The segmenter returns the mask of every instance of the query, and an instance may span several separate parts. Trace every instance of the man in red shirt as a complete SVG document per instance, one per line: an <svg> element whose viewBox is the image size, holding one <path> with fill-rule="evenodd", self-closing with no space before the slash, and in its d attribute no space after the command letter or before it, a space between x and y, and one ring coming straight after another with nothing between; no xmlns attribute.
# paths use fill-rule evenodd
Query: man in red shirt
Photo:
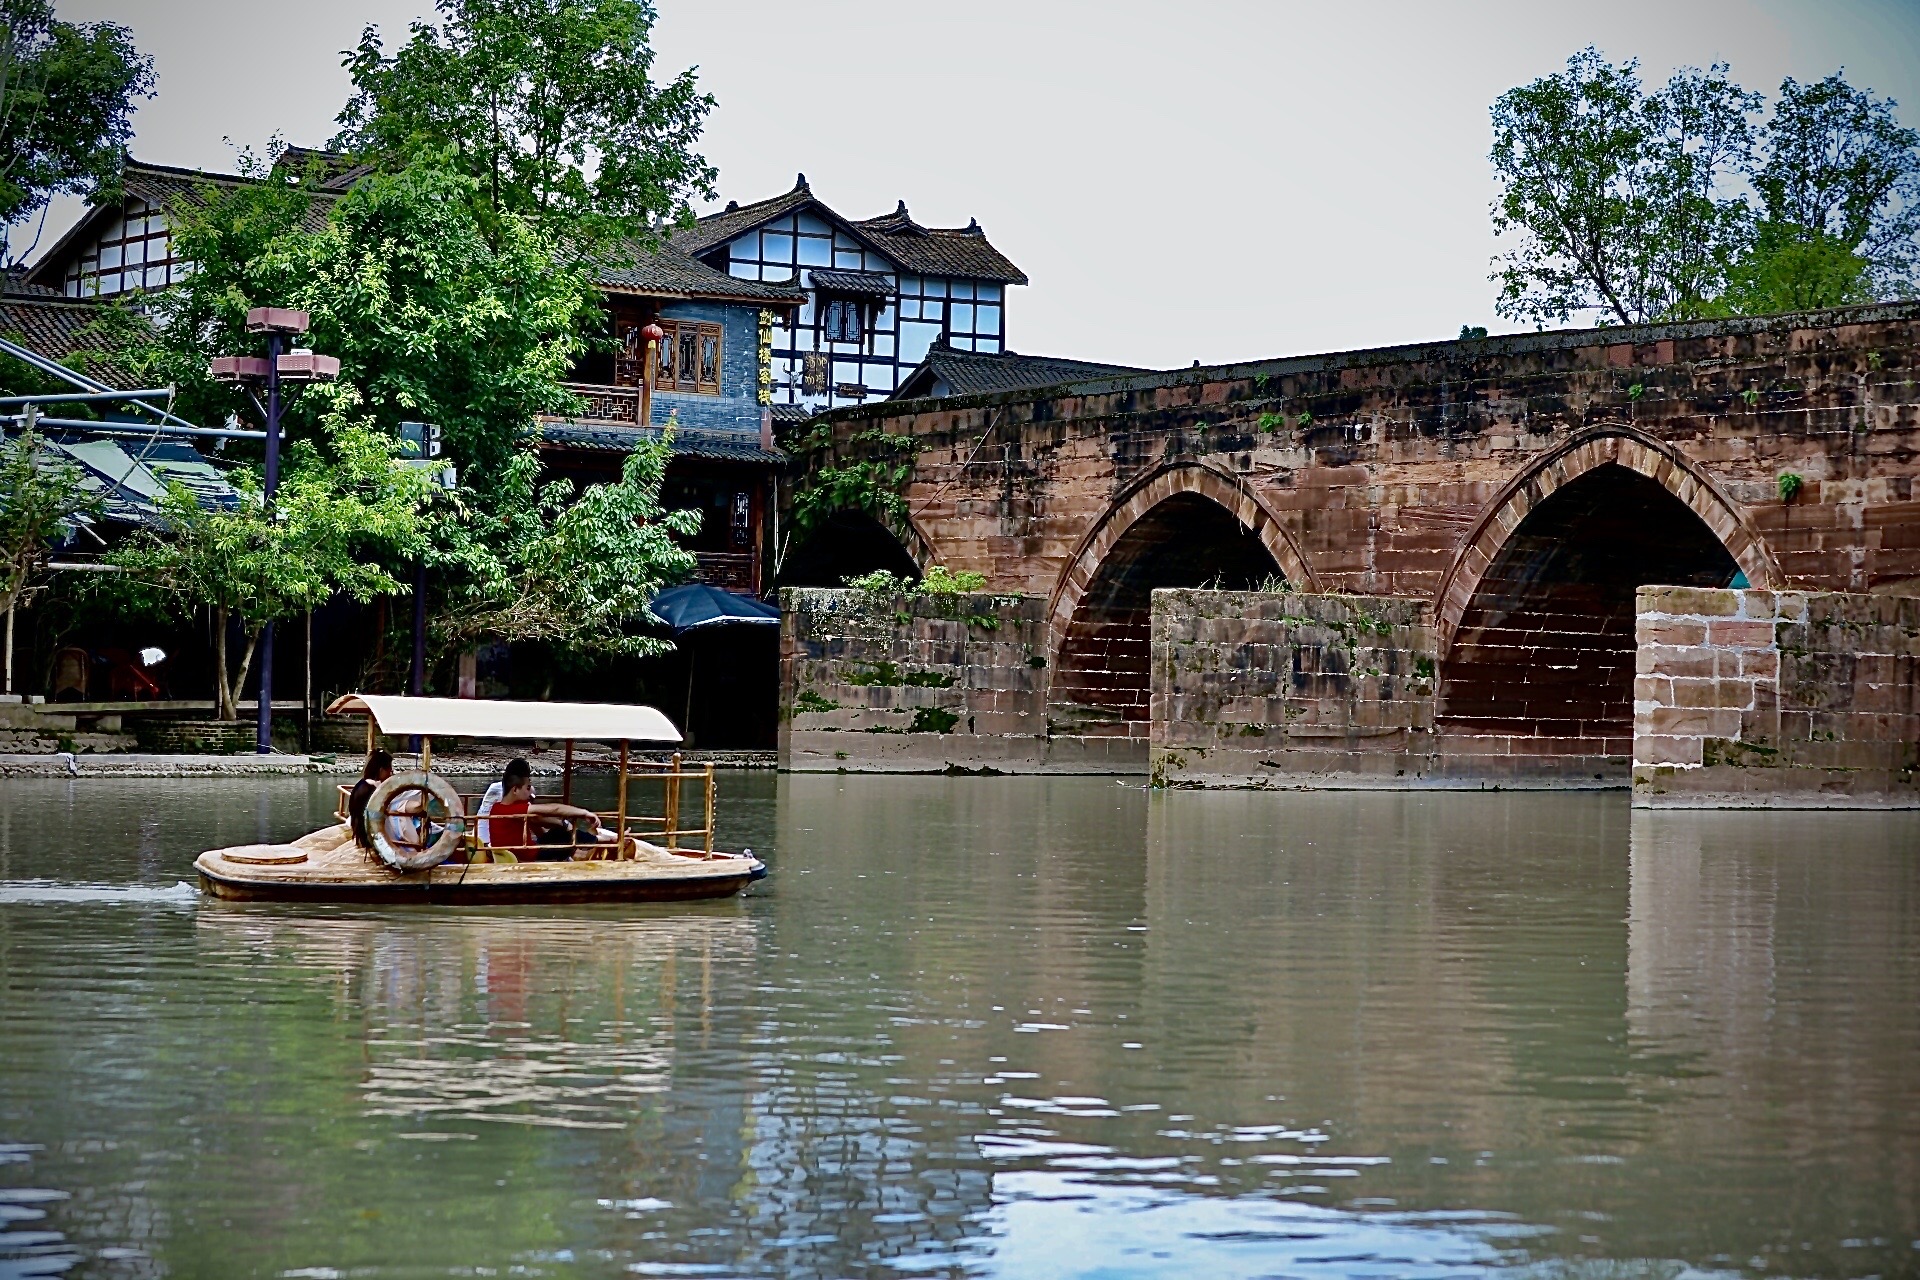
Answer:
<svg viewBox="0 0 1920 1280"><path fill-rule="evenodd" d="M531 777L520 776L503 789L503 798L495 803L488 814L490 844L493 848L511 850L519 860L565 860L573 856L576 847L615 844L617 835L601 825L595 812L565 803L534 801Z"/></svg>

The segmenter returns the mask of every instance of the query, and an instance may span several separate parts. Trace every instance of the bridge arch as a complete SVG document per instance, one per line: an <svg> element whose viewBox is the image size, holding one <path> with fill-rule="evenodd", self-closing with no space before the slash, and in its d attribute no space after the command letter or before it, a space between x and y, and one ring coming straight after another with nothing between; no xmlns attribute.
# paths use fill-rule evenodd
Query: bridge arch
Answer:
<svg viewBox="0 0 1920 1280"><path fill-rule="evenodd" d="M1634 592L1648 584L1776 587L1782 580L1777 563L1742 511L1703 470L1670 447L1627 426L1601 426L1580 434L1540 459L1502 489L1463 541L1442 584L1436 611L1440 645L1440 722L1443 730L1565 741L1565 755L1624 755L1631 732L1634 664Z"/></svg>
<svg viewBox="0 0 1920 1280"><path fill-rule="evenodd" d="M1150 594L1155 587L1197 587L1217 581L1227 589L1246 589L1273 575L1307 591L1317 588L1312 570L1277 516L1238 476L1201 463L1180 463L1142 478L1123 490L1079 543L1049 600L1050 708L1085 731L1144 735L1149 701L1148 641Z"/></svg>
<svg viewBox="0 0 1920 1280"><path fill-rule="evenodd" d="M937 558L929 541L909 516L885 522L868 512L849 510L837 511L805 533L794 532L793 543L782 558L776 582L780 586L813 587L842 587L846 578L881 569L916 580Z"/></svg>

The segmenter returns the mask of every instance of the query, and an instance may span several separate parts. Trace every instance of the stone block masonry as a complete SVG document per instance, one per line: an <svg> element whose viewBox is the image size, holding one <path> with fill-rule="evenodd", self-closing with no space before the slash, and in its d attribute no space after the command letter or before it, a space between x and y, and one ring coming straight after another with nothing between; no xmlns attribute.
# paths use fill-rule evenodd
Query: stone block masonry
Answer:
<svg viewBox="0 0 1920 1280"><path fill-rule="evenodd" d="M1446 785L1435 727L1436 644L1432 608L1426 601L1375 597L1163 589L1152 592L1152 663L1151 772L1155 785L1306 788L1381 788Z"/></svg>
<svg viewBox="0 0 1920 1280"><path fill-rule="evenodd" d="M877 596L851 589L789 589L782 591L780 768L801 771L1138 772L1138 764L1110 755L1105 741L1049 738L1046 704L1045 600L1028 596Z"/></svg>
<svg viewBox="0 0 1920 1280"><path fill-rule="evenodd" d="M1920 597L1785 591L1644 587L1637 594L1637 658L1634 691L1634 804L1643 807L1920 807Z"/></svg>
<svg viewBox="0 0 1920 1280"><path fill-rule="evenodd" d="M918 445L903 492L910 525L894 531L917 562L982 573L991 590L1046 597L1050 753L1069 736L1145 761L1151 746L1151 591L1288 585L1295 593L1426 600L1432 607L1436 659L1435 725L1443 780L1507 786L1629 787L1634 764L1636 590L1646 585L1920 595L1920 301L1791 315L1507 336L1089 379L1060 386L858 406L817 418L807 432L831 443L801 456L799 484L817 468L897 458L902 435Z"/></svg>

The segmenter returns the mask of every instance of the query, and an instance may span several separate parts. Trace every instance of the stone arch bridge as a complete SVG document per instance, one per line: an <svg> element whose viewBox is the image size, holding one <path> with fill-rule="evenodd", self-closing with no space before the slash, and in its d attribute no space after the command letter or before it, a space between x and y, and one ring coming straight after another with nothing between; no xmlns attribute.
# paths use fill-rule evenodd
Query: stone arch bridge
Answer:
<svg viewBox="0 0 1920 1280"><path fill-rule="evenodd" d="M1410 601L1430 636L1433 734L1470 754L1481 748L1531 760L1550 773L1621 780L1630 754L1635 696L1635 590L1650 585L1902 595L1920 593L1920 384L1920 304L1900 303L1783 317L1494 337L1109 378L1032 391L872 405L830 414L835 444L808 466L842 465L872 448L875 428L919 442L904 521L887 553L985 574L989 591L1026 596L1023 650L1032 652L1026 720L1043 701L1046 725L1027 734L1080 743L1089 766L1143 767L1152 712L1151 612L1155 588L1252 589Z"/></svg>

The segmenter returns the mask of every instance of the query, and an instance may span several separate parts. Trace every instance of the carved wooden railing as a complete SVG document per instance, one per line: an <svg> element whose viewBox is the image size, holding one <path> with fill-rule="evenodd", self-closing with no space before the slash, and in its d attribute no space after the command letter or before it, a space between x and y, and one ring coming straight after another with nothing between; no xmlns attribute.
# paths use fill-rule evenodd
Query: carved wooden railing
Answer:
<svg viewBox="0 0 1920 1280"><path fill-rule="evenodd" d="M751 594L755 593L756 585L753 579L754 557L751 552L696 552L696 579L716 587Z"/></svg>
<svg viewBox="0 0 1920 1280"><path fill-rule="evenodd" d="M580 420L639 425L640 391L639 387L613 386L599 384L563 383L564 388L585 399L587 407Z"/></svg>

